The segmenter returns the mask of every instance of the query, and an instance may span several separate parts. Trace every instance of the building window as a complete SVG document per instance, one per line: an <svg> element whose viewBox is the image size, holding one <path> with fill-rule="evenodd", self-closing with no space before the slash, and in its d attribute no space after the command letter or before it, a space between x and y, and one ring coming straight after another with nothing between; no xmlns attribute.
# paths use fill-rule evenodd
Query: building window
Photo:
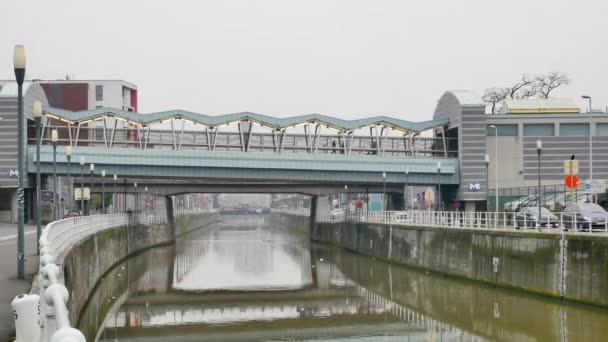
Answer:
<svg viewBox="0 0 608 342"><path fill-rule="evenodd" d="M560 124L560 136L589 136L590 132L589 128L589 124L583 123L564 123Z"/></svg>
<svg viewBox="0 0 608 342"><path fill-rule="evenodd" d="M496 136L494 135L503 136L518 136L518 125L516 124L503 124L501 125L493 125L497 127L495 129L489 125L487 127L487 136Z"/></svg>
<svg viewBox="0 0 608 342"><path fill-rule="evenodd" d="M540 137L545 136L555 136L555 128L554 124L524 124L523 131L523 136L536 136Z"/></svg>
<svg viewBox="0 0 608 342"><path fill-rule="evenodd" d="M596 126L596 135L599 136L608 136L608 123L597 123Z"/></svg>
<svg viewBox="0 0 608 342"><path fill-rule="evenodd" d="M95 87L95 91L96 101L103 101L103 85L96 85Z"/></svg>
<svg viewBox="0 0 608 342"><path fill-rule="evenodd" d="M100 109L104 107L101 105L96 105L96 109Z"/></svg>

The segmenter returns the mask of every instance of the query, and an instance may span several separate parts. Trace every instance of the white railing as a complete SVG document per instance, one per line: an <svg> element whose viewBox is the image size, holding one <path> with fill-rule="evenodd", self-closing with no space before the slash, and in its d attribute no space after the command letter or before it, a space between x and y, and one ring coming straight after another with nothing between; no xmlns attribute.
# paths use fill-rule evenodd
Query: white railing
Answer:
<svg viewBox="0 0 608 342"><path fill-rule="evenodd" d="M191 215L197 214L210 213L217 212L217 209L211 209L195 208L191 209L184 208L180 209L174 209L173 214L174 212L174 216L178 216Z"/></svg>
<svg viewBox="0 0 608 342"><path fill-rule="evenodd" d="M308 208L297 208L293 209L285 208L274 208L270 210L272 211L270 212L288 214L298 216L310 216L310 209Z"/></svg>
<svg viewBox="0 0 608 342"><path fill-rule="evenodd" d="M490 229L534 229L546 232L556 232L560 230L568 230L576 232L583 231L608 232L608 220L604 219L589 222L588 218L574 216L570 217L559 212L553 215L542 215L543 219L539 220L532 216L510 212L467 212L445 211L413 211L384 211L352 212L346 213L344 217L325 215L317 218L316 222L333 222L348 221L378 223L385 223L434 227Z"/></svg>

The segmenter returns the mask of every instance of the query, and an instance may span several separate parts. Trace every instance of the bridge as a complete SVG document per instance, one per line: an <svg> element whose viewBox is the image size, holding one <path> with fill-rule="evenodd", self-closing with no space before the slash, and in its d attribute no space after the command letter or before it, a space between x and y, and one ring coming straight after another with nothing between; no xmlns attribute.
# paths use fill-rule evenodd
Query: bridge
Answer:
<svg viewBox="0 0 608 342"><path fill-rule="evenodd" d="M108 175L118 174L122 183L126 178L143 186L154 186L158 193L167 195L190 192L296 192L313 195L343 192L346 184L352 192L381 191L385 185L388 191L403 191L403 184L441 184L456 185L459 181L457 139L445 137L446 118L417 123L382 116L349 121L321 115L308 115L289 118L278 118L252 113L241 113L213 116L181 111L141 114L106 108L81 112L73 112L52 108L45 108L42 128L41 153L41 173L53 174L52 130L58 130L57 171L60 175L68 174L68 161L65 156L65 147L70 146L74 153L69 171L73 175L80 174L79 158L84 156L87 164L94 163L98 174L103 168ZM35 170L35 140L30 138L28 152L28 172ZM434 137L420 136L425 131L434 131ZM437 168L438 162L442 163L440 173Z"/></svg>

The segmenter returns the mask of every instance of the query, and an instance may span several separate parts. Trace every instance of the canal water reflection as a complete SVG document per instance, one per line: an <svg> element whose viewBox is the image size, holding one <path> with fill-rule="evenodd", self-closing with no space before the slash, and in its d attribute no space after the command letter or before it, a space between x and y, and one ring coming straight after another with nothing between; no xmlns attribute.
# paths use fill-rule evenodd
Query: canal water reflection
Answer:
<svg viewBox="0 0 608 342"><path fill-rule="evenodd" d="M96 288L79 319L78 326L85 331L90 340L109 341L441 341L605 341L608 330L608 311L570 305L564 307L555 301L482 286L393 265L326 246L309 245L307 233L283 226L270 226L268 219L251 226L244 217L241 225L232 218L231 224L190 234L173 245L152 249L130 259L114 268Z"/></svg>

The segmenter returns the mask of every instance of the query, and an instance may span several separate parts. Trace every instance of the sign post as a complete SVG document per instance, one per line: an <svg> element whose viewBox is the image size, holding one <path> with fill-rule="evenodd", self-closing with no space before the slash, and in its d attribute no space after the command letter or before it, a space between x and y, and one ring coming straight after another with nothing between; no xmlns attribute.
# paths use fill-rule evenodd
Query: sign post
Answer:
<svg viewBox="0 0 608 342"><path fill-rule="evenodd" d="M573 154L570 160L564 160L564 173L567 175L565 179L565 184L567 188L571 189L571 192L575 193L575 200L577 203L577 190L579 183L580 179L577 175L579 171L579 165L578 160L574 159L574 155Z"/></svg>

